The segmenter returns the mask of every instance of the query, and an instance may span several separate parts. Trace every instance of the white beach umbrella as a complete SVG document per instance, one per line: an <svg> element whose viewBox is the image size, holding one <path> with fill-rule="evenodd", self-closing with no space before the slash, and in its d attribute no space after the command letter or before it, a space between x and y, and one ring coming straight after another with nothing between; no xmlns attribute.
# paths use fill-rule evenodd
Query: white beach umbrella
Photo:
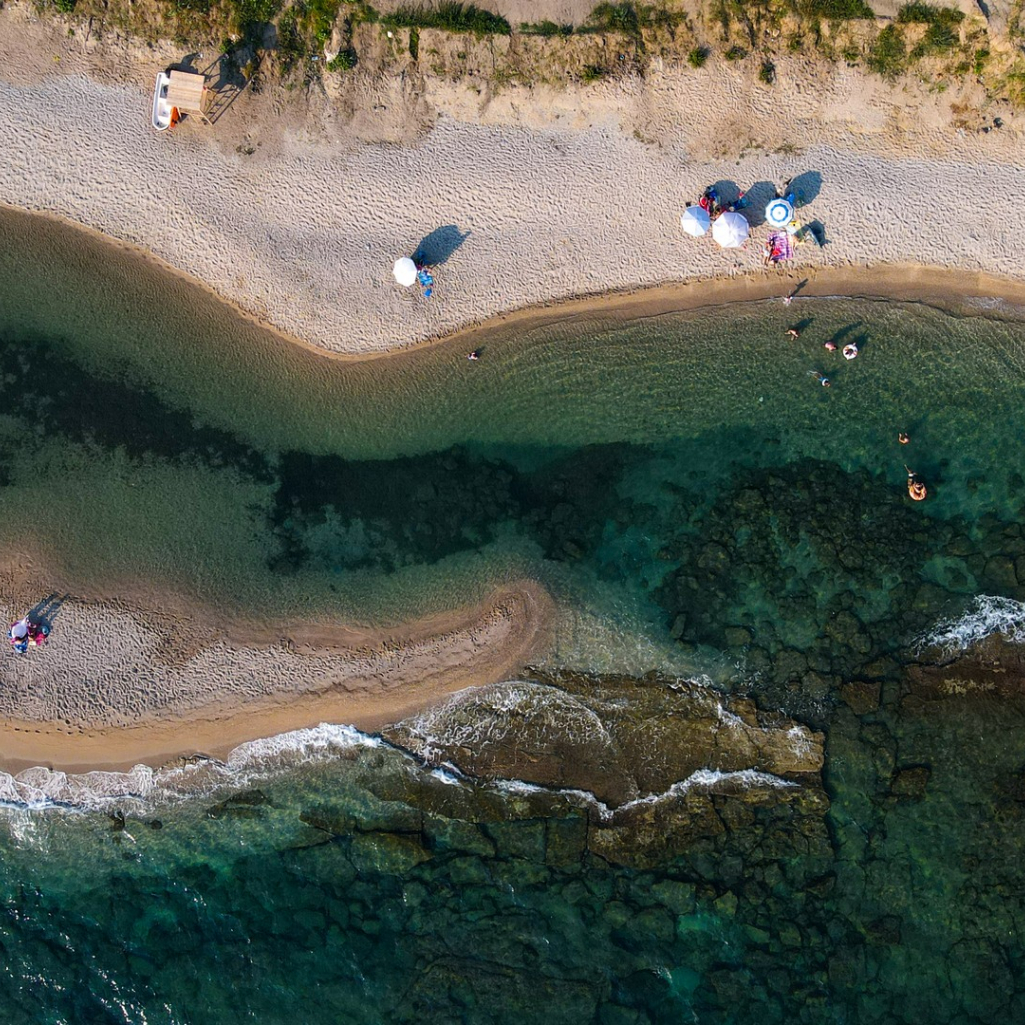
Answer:
<svg viewBox="0 0 1025 1025"><path fill-rule="evenodd" d="M782 198L776 198L767 205L765 215L767 222L773 227L780 228L784 227L794 219L794 209L791 203Z"/></svg>
<svg viewBox="0 0 1025 1025"><path fill-rule="evenodd" d="M739 248L747 240L749 233L749 226L747 220L739 213L728 211L720 215L712 224L712 235L716 242L723 248Z"/></svg>
<svg viewBox="0 0 1025 1025"><path fill-rule="evenodd" d="M412 259L408 257L404 257L397 260L394 265L393 271L396 281L401 285L405 287L411 286L416 282L417 276L417 269L416 265Z"/></svg>
<svg viewBox="0 0 1025 1025"><path fill-rule="evenodd" d="M700 206L694 205L686 208L681 217L681 226L686 233L694 237L699 237L704 235L708 232L711 222L708 212Z"/></svg>

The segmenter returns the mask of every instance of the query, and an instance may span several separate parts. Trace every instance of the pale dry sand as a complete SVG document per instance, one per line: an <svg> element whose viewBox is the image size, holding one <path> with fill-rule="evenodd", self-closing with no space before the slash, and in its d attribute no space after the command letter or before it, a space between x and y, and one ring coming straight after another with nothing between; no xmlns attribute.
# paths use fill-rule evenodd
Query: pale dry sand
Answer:
<svg viewBox="0 0 1025 1025"><path fill-rule="evenodd" d="M274 91L242 98L212 130L189 124L160 136L148 126L153 74L182 56L168 44L150 48L35 21L30 6L0 8L0 202L62 217L137 246L198 279L252 315L333 354L372 355L433 339L500 316L510 325L552 312L508 313L536 305L660 284L662 291L613 300L624 315L783 292L807 276L806 295L846 291L946 298L958 290L1021 299L1025 228L1018 119L996 106L1007 127L982 135L955 116L955 103L980 113L970 85L939 96L911 81L894 90L841 66L827 72L795 58L780 59L776 87L760 86L754 71L715 61L704 69L655 69L645 80L556 92L509 87L483 97L466 85L393 79L328 78L325 91L297 99ZM49 649L3 662L0 755L12 766L44 760L68 768L160 760L191 751L222 753L243 740L330 719L376 727L464 686L501 680L544 649L549 602L526 584L474 609L386 636L359 638L333 627L226 634L184 607L170 623L147 607L112 601L66 602ZM805 245L789 274L761 271L758 243L736 253L682 235L678 216L709 182L731 180L765 198L775 182L803 173L809 195L803 218L823 224L827 246ZM436 297L429 303L393 284L390 265L432 232L447 227L465 237L436 273ZM9 599L10 618L23 610Z"/></svg>

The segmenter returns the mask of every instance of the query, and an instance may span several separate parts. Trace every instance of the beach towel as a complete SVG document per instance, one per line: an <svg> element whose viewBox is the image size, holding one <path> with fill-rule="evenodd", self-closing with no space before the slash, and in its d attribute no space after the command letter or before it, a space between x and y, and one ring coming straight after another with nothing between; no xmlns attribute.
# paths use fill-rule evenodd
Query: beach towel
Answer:
<svg viewBox="0 0 1025 1025"><path fill-rule="evenodd" d="M795 256L792 238L786 231L776 231L769 234L768 246L770 251L770 261L776 263L791 259Z"/></svg>

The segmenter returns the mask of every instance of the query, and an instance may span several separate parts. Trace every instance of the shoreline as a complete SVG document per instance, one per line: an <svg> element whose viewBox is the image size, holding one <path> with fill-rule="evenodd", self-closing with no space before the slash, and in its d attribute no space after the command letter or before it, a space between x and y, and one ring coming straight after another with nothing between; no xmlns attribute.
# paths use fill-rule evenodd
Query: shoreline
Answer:
<svg viewBox="0 0 1025 1025"><path fill-rule="evenodd" d="M981 181L992 196L1017 195L1023 127L1010 114L1002 131L968 135L956 125L963 94L934 95L907 81L898 91L840 68L828 74L796 57L780 56L774 90L713 61L705 70L662 68L641 79L567 90L546 110L546 93L512 88L481 103L464 85L435 81L417 103L381 92L372 109L389 112L368 128L367 111L341 112L335 96L244 95L225 119L209 130L190 124L160 137L147 126L153 66L180 57L169 41L156 50L127 40L117 66L105 66L103 45L64 35L58 24L33 23L30 8L0 9L0 211L57 225L186 286L292 346L341 362L384 361L434 346L472 349L508 334L594 319L612 323L782 297L806 279L800 297L850 296L919 302L968 314L989 312L964 300L996 300L1025 309L1025 209L964 203L964 181ZM7 699L0 695L0 765L17 769L47 763L70 769L156 764L199 750L217 756L247 740L334 719L372 729L461 688L512 674L546 645L553 601L538 585L525 581L499 589L482 605L369 635L313 624L247 630L202 623L185 599L100 594L67 610L44 657L12 663ZM749 249L726 251L682 235L679 214L712 181L748 189L755 228ZM828 246L802 245L792 267L761 268L759 210L776 183L803 177L801 221L818 221ZM438 233L446 234L431 302L394 285L391 263ZM90 650L99 615L119 652ZM70 656L58 665L65 634Z"/></svg>
<svg viewBox="0 0 1025 1025"><path fill-rule="evenodd" d="M801 285L797 298L864 298L923 304L941 310L964 312L964 300L998 300L1025 311L1025 278L928 264L883 262L842 266L793 267L655 283L554 298L471 321L447 333L435 335L410 344L355 353L334 351L289 333L249 311L206 282L135 243L124 241L58 213L20 207L0 199L0 209L27 218L39 218L115 249L187 284L278 340L333 361L354 364L382 361L427 349L493 340L490 334L497 330L532 330L590 318L619 322L722 307L735 302L754 302L778 299Z"/></svg>

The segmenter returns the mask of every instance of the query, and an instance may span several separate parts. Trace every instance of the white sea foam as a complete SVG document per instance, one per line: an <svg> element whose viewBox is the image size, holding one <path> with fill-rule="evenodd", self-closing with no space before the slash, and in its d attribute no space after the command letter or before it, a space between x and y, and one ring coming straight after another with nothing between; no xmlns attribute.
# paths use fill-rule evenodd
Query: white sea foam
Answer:
<svg viewBox="0 0 1025 1025"><path fill-rule="evenodd" d="M90 810L109 810L134 800L150 806L211 795L224 788L245 788L288 769L330 760L355 749L385 746L385 741L346 725L322 724L316 727L293 731L245 743L234 749L224 761L202 758L156 769L139 764L126 772L100 771L72 774L38 765L15 774L0 772L0 807L35 810L50 808Z"/></svg>
<svg viewBox="0 0 1025 1025"><path fill-rule="evenodd" d="M765 788L778 789L796 788L798 784L773 775L755 770L723 771L705 768L697 770L685 779L674 783L666 791L636 798L614 808L610 807L591 792L574 788L550 788L520 780L501 780L491 784L493 788L507 795L553 794L564 798L575 805L595 811L602 822L612 822L619 816L637 807L670 803L692 790L714 791L717 787L730 786L739 786L745 789Z"/></svg>
<svg viewBox="0 0 1025 1025"><path fill-rule="evenodd" d="M983 595L975 597L966 611L957 618L941 621L927 634L918 639L915 645L916 655L928 649L938 649L944 657L951 658L965 651L994 633L999 633L1012 642L1025 642L1025 604L1009 598Z"/></svg>

